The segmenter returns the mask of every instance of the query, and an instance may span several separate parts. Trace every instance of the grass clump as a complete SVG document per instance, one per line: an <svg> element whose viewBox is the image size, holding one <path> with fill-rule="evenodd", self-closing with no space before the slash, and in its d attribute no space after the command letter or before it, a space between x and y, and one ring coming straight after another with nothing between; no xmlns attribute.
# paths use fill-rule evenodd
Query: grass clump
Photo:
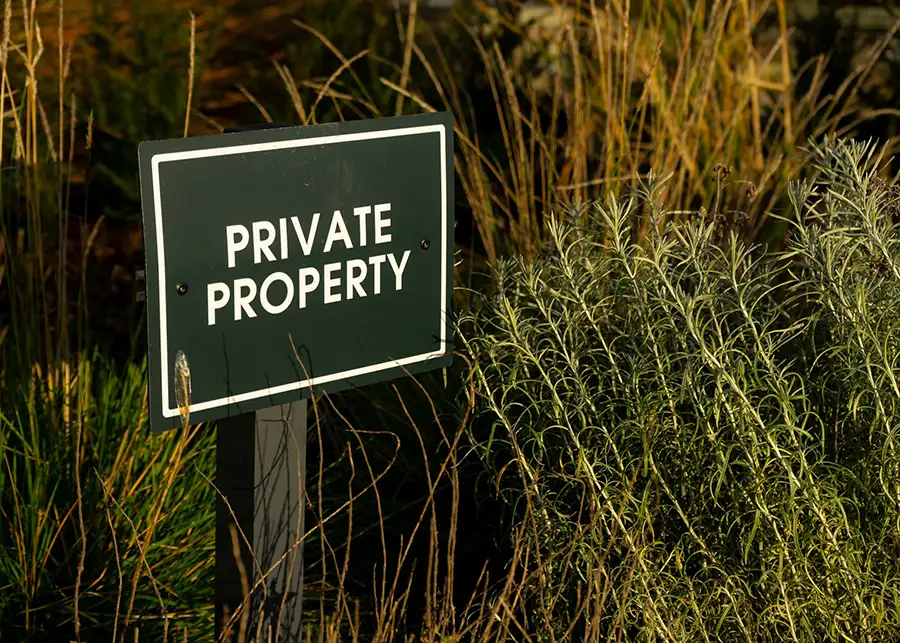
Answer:
<svg viewBox="0 0 900 643"><path fill-rule="evenodd" d="M522 629L544 640L737 641L891 641L900 636L900 584L896 434L900 393L897 382L900 235L893 216L895 189L879 177L874 145L830 142L812 149L820 180L792 184L791 240L785 252L768 254L744 243L714 215L689 217L681 224L660 203L663 182L650 178L626 196L611 198L550 227L551 244L534 262L517 259L501 262L495 288L464 321L466 348L472 352L483 420L472 426L472 437L498 488L514 506L525 546L528 590L519 619ZM635 242L634 229L646 218L652 223L642 243Z"/></svg>
<svg viewBox="0 0 900 643"><path fill-rule="evenodd" d="M36 361L32 381L4 388L0 398L0 571L0 620L3 624L0 641L69 640L73 634L86 639L131 640L139 629L146 640L163 640L186 627L199 636L212 631L208 589L211 585L215 495L204 473L214 471L214 433L200 425L176 436L148 434L145 366L136 363L116 370L95 351L49 372Z"/></svg>

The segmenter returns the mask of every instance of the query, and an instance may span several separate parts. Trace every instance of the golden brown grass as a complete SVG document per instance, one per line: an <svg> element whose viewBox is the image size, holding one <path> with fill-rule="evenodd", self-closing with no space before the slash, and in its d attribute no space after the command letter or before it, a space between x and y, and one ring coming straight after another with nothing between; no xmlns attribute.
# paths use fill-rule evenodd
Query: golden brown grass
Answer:
<svg viewBox="0 0 900 643"><path fill-rule="evenodd" d="M496 118L502 143L495 157L487 157L468 98L438 42L435 53L428 57L422 44L435 36L426 26L412 27L418 20L415 1L398 23L404 47L401 83L381 79L398 94L398 113L405 99L424 111L449 110L455 115L459 145L455 164L489 264L514 251L532 257L545 238L544 218L551 212L630 187L650 169L657 175L673 175L663 196L677 210L717 207L726 213L744 212L746 236L757 237L775 205L784 205L787 182L801 173L804 161L803 143L831 134L849 136L860 123L871 116L859 103L856 94L896 31L897 24L885 34L866 61L831 95L823 95L825 58L799 62L790 56L791 27L787 24L785 0L732 0L684 4L647 0L640 2L583 2L575 9L556 2L553 10L524 26L516 13L505 14L476 1L492 30L466 27L479 54L496 107ZM353 63L367 53L341 52L330 46L340 66L320 89L331 99L359 103L374 116L383 115L351 81L343 84L349 91L335 91L336 79L352 72ZM439 104L426 103L421 90L407 85L410 60L421 66L442 98ZM515 34L520 46L513 56L504 55L492 36L501 30ZM768 45L761 37L761 19L773 10L777 16L777 39ZM301 122L315 122L314 111L296 101L296 82L283 72ZM809 90L798 96L798 80L809 77ZM308 27L308 31L327 42L326 36ZM730 171L726 181L718 167Z"/></svg>

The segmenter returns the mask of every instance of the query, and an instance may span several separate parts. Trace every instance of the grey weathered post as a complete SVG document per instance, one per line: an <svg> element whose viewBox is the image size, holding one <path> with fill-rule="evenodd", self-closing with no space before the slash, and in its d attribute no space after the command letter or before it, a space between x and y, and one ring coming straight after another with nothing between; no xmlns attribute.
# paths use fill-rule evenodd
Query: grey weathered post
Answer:
<svg viewBox="0 0 900 643"><path fill-rule="evenodd" d="M305 464L306 456L306 399L220 420L217 424L217 474L216 539L215 598L216 640L236 640L234 636L222 636L228 633L236 634L242 621L239 616L227 621L243 604L246 587L255 588L250 595L247 626L250 632L263 631L263 641L270 640L266 632L271 631L272 641L301 641L303 565L301 540L304 529ZM239 558L235 556L231 525L238 525L244 536L237 532ZM264 587L260 582L261 574L267 574ZM247 581L244 585L239 560Z"/></svg>

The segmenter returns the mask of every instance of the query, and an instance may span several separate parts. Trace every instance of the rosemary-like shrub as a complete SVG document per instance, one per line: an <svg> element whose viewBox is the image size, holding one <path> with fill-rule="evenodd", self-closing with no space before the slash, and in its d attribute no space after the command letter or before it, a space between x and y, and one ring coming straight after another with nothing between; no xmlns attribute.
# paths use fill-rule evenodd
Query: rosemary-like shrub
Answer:
<svg viewBox="0 0 900 643"><path fill-rule="evenodd" d="M679 224L657 201L661 182L651 179L625 198L609 199L551 227L551 245L536 261L510 260L499 265L494 288L461 321L463 344L473 358L482 414L470 429L474 445L514 512L530 602L514 607L522 628L544 640L719 641L900 641L900 480L897 429L900 424L900 288L900 236L893 217L895 188L878 177L882 159L873 143L828 141L813 148L818 179L791 185L791 238L785 251L770 254L742 244L733 230L700 213ZM639 245L632 240L636 222L647 215L654 225Z"/></svg>

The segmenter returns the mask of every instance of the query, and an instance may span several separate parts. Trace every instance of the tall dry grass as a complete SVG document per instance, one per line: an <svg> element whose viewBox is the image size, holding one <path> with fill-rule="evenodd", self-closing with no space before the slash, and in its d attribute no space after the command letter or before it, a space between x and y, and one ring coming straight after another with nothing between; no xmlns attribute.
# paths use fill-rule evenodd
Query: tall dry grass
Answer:
<svg viewBox="0 0 900 643"><path fill-rule="evenodd" d="M140 622L142 629L164 634L189 618L203 623L203 586L209 583L211 546L205 534L213 527L213 493L198 473L214 463L213 435L201 425L162 440L147 435L146 365L139 355L123 365L99 353L87 330L90 324L86 295L99 284L87 282L90 250L102 220L88 229L81 213L73 212L70 186L79 169L72 163L76 144L91 148L92 115L79 112L77 98L68 91L70 57L63 41L63 2L52 16L59 34L57 49L48 50L41 35L41 2L25 2L19 8L6 0L0 46L0 263L0 379L0 640L95 639L102 633L120 641ZM57 68L52 76L42 73L52 58ZM77 132L86 132L86 140L76 140Z"/></svg>
<svg viewBox="0 0 900 643"><path fill-rule="evenodd" d="M701 208L743 214L738 224L747 239L758 238L769 222L768 212L787 203L787 182L801 175L806 159L802 145L826 135L851 136L860 123L874 115L858 102L858 92L896 32L896 23L882 38L865 61L831 94L823 94L826 58L798 61L791 52L786 0L732 0L683 3L642 0L638 2L555 2L545 11L514 2L503 12L482 2L474 2L482 17L478 25L460 22L480 60L497 113L477 115L460 68L432 25L423 23L414 0L397 24L405 55L395 66L401 80L380 79L397 93L396 109L451 110L456 117L459 146L456 158L458 176L478 233L479 255L490 265L513 252L532 257L546 238L546 219L572 205L592 201L608 191L634 190L649 170L673 177L662 195L677 213ZM338 68L319 88L331 99L355 104L372 116L391 115L365 98L368 90L357 83L352 69L368 52L342 52L331 46ZM284 79L301 123L314 119L315 108L298 100L297 83L285 73ZM306 25L304 30L327 42L327 36ZM431 81L416 87L409 78L423 76ZM511 53L499 44L502 38L515 42ZM439 95L437 102L425 100L426 93Z"/></svg>

